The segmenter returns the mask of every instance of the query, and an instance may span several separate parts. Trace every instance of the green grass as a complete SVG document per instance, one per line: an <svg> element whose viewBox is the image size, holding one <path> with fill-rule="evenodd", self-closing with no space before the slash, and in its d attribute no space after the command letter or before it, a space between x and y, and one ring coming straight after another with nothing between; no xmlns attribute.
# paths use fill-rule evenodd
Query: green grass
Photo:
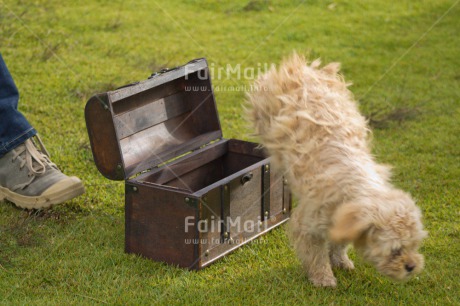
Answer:
<svg viewBox="0 0 460 306"><path fill-rule="evenodd" d="M460 6L456 0L396 1L284 1L280 0L196 1L192 0L150 1L34 1L0 0L0 49L21 92L20 108L39 131L53 159L65 173L80 176L88 189L84 196L44 212L28 212L17 209L10 203L0 202L0 301L5 304L259 304L369 304L374 305L403 304L428 305L460 304L458 269L460 249L460 123L460 56ZM383 121L374 132L374 152L378 159L395 167L395 184L411 192L424 212L426 229L431 233L421 249L426 257L426 269L418 278L403 284L395 284L382 277L372 268L354 256L357 268L354 272L337 271L338 285L337 289L320 289L312 287L302 272L281 228L242 248L200 272L190 272L124 253L124 183L105 180L97 171L93 162L83 115L84 104L92 94L148 77L152 71L183 64L193 58L204 57L217 68L226 66L257 67L258 63L277 63L294 49L328 61L341 61L345 77L355 83L351 88L365 113ZM221 90L215 93L225 138L247 139L250 132L242 117L243 92ZM248 79L213 78L214 86L243 86L251 83ZM401 109L411 116L397 115Z"/></svg>

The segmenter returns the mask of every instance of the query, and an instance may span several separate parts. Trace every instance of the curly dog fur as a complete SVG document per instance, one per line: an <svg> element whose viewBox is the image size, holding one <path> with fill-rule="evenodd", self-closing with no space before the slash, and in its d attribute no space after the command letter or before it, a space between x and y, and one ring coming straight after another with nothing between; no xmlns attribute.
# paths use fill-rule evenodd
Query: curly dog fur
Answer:
<svg viewBox="0 0 460 306"><path fill-rule="evenodd" d="M390 182L390 167L376 163L369 149L370 133L366 120L360 113L346 82L338 73L340 64L332 63L321 68L319 59L307 64L305 58L295 53L282 63L279 69L273 68L258 78L248 98L249 102L248 113L256 133L271 156L273 166L284 173L294 194L298 199L298 206L294 209L288 228L288 236L310 280L317 286L337 286L332 267L353 269L354 265L347 255L347 246L351 243L364 258L375 266L379 272L396 280L405 280L420 272L424 265L423 256L417 252L421 242L426 235L421 222L421 212L409 194L395 188Z"/></svg>

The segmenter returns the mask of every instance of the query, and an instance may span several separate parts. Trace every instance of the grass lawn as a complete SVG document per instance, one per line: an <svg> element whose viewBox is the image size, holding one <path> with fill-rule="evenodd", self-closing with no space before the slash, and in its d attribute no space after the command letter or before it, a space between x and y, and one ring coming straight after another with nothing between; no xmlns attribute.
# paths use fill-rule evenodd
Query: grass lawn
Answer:
<svg viewBox="0 0 460 306"><path fill-rule="evenodd" d="M23 211L6 202L0 202L0 304L166 304L240 304L301 304L430 305L459 304L460 224L460 0L352 1L223 0L117 1L0 0L0 50L20 90L21 96L20 108L39 132L52 157L65 173L78 176L84 181L87 191L85 195L47 211ZM426 227L430 234L421 249L426 259L426 269L419 277L403 284L394 283L379 275L374 269L352 254L357 268L352 272L336 271L339 286L335 289L317 289L309 283L287 242L283 226L199 272L191 272L124 253L124 184L110 181L99 174L93 162L83 115L85 103L93 93L106 91L137 80L145 79L154 71L183 64L194 58L205 57L216 70L227 67L255 68L278 62L293 50L306 53L325 61L341 61L346 79L355 83L351 88L374 127L374 152L378 160L394 165L394 183L413 194L423 211ZM212 76L223 132L226 138L248 139L250 131L242 117L243 88L251 83L251 76Z"/></svg>

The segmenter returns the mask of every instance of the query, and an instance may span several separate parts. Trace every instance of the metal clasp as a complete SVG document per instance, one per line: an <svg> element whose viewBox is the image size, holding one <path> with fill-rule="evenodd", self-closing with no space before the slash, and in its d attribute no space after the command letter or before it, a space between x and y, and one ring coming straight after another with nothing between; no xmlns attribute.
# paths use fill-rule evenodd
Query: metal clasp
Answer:
<svg viewBox="0 0 460 306"><path fill-rule="evenodd" d="M253 177L253 173L251 172L250 172L246 174L241 177L241 184L244 185L250 181Z"/></svg>

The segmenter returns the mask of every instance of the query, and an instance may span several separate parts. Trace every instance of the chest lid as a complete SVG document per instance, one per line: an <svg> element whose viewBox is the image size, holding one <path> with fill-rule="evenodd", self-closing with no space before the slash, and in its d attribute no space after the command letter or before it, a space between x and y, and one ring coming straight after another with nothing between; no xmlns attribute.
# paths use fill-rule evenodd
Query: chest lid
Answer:
<svg viewBox="0 0 460 306"><path fill-rule="evenodd" d="M115 180L121 180L126 179L146 170L157 166L173 158L194 150L215 140L222 138L222 133L211 83L206 59L196 59L183 66L153 74L149 79L120 88L116 90L96 95L88 100L85 110L85 118L94 159L98 169L105 177Z"/></svg>

